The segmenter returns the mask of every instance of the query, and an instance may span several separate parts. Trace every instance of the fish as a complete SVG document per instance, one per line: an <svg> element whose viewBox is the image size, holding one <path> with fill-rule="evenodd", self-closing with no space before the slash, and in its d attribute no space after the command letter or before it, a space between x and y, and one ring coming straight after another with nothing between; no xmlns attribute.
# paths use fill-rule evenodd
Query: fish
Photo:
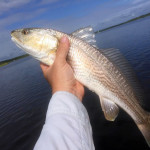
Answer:
<svg viewBox="0 0 150 150"><path fill-rule="evenodd" d="M90 27L82 28L77 30L71 34L67 34L53 29L33 28L26 28L14 30L11 33L11 38L14 43L23 50L30 55L41 62L47 65L52 65L55 59L58 46L59 46L59 42L62 37L65 36L69 39L70 43L70 48L67 57L67 62L69 63L73 70L75 78L90 90L94 92L99 96L101 107L105 117L109 121L114 121L118 115L119 111L119 108L121 108L132 118L143 135L149 147L150 147L150 113L142 108L140 101L144 96L142 93L141 87L139 85L135 74L131 66L124 57L119 50L114 48L102 49L98 48L96 44L95 36L93 28L89 26Z"/></svg>

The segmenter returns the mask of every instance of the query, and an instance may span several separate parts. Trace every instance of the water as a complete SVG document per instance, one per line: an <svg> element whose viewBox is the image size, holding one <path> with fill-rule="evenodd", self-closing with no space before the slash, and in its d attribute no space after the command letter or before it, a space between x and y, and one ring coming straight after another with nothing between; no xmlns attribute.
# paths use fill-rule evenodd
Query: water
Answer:
<svg viewBox="0 0 150 150"><path fill-rule="evenodd" d="M36 141L40 134L45 118L47 108L51 94L51 90L48 84L43 77L41 70L39 66L39 62L30 57L16 61L8 65L0 68L0 150L32 150ZM145 108L150 110L150 102L148 101L150 98L150 27L150 17L148 17L131 23L97 34L96 37L98 42L98 46L102 48L107 48L112 47L119 48L120 50L129 61L133 67L138 76L146 94L147 98L144 103L145 104ZM119 115L115 122L106 121L100 107L98 96L91 92L86 89L85 96L83 102L88 111L90 118L93 130L93 135L95 146L97 150L110 149L119 149L123 150L126 149L131 150L137 148L144 150L149 149L143 137L140 132L137 128L133 121L124 111L120 110Z"/></svg>

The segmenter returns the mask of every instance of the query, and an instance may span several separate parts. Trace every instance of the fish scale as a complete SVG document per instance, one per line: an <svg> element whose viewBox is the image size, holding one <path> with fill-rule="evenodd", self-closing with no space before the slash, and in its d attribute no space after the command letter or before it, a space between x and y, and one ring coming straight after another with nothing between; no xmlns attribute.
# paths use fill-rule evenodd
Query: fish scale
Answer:
<svg viewBox="0 0 150 150"><path fill-rule="evenodd" d="M121 86L119 85L117 90L114 90L118 87L114 86L118 83L116 81L115 84L112 84L112 82L108 82L112 79L108 77L106 79L106 74L102 75L99 73L92 72L93 79L92 77L89 84L89 80L85 78L89 78L89 74L88 76L84 75L85 82L82 81L84 80L80 81L82 77L80 75L76 75L77 79L78 80L93 91L97 92L98 91L101 89L95 89L94 87L100 88L99 87L99 86L92 86L96 84L92 83L96 80L92 80L96 77L98 77L98 79L101 79L101 83L97 80L96 81L97 84L100 85L102 82L104 86L109 88L110 90L111 91L115 93L117 95L115 96L119 95L121 96L118 96L120 99L124 100L127 105L126 106L125 110L130 114L131 110L134 110L133 107L137 107L138 109L138 111L132 112L132 113L136 114L136 118L134 115L135 121L136 123L140 123L144 121L142 116L143 112L143 111L139 106L137 100L134 98L131 99L133 100L128 101L129 99L129 97L126 98L124 95L129 95L132 97L133 97L132 95L133 93L130 87L128 86L127 94L122 95L118 93L121 93L119 89L123 88L125 84L126 86L127 84L127 82L123 77L119 78L120 79L119 82L121 85ZM112 66L113 65L109 65L109 63L107 59L104 55L100 54L100 52L95 50L95 48L91 47L85 52L87 53L87 51L90 56L91 57L86 59L89 60L94 57L93 54L96 54L97 56L97 63L100 59L100 61L98 64L98 66L102 65L106 70L106 67L108 67L107 70L108 71L110 76L116 76L117 73L121 74L114 66L114 68L110 73L109 68L108 66ZM78 70L75 71L75 74L79 74L77 73L80 72L86 73L85 69L79 67ZM79 57L74 62L78 62L78 60L82 60L80 61L83 62L82 58L80 56L84 56L83 55L81 52L81 54L77 56ZM84 51L81 49L85 49L86 44L84 44L82 48L80 47L81 51L82 52ZM75 63L71 64L70 62L71 66L76 66L76 64ZM76 43L80 45L81 41L77 41ZM75 52L71 55L72 56L76 55L74 53L79 54ZM91 62L95 62L95 58L93 61L93 58ZM78 48L74 48L73 51L79 48L77 47ZM70 58L70 60L73 60L75 58ZM93 63L93 69L95 64L96 63ZM98 67L94 69L97 70L98 70L97 68L101 69ZM69 50L71 50L70 53L72 52L72 49ZM117 78L113 80L118 80ZM129 104L130 106L132 108L129 108ZM90 53L89 54L89 49L90 49ZM119 105L122 107L124 106ZM84 60L85 58L85 57L83 58ZM140 113L138 112L141 112L141 114ZM87 56L86 54L85 56ZM91 70L90 68L89 70ZM141 121L142 119L143 121Z"/></svg>

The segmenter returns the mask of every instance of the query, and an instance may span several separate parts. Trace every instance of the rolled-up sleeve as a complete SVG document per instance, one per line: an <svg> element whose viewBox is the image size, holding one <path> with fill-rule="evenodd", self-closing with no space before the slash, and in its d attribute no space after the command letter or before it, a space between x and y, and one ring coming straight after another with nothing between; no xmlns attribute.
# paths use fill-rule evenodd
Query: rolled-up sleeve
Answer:
<svg viewBox="0 0 150 150"><path fill-rule="evenodd" d="M78 98L72 94L67 92L59 91L61 92L56 92L52 97L49 104L46 117L45 125L44 125L40 136L34 148L34 150L95 150L93 142L92 131L90 123L88 114L85 108Z"/></svg>

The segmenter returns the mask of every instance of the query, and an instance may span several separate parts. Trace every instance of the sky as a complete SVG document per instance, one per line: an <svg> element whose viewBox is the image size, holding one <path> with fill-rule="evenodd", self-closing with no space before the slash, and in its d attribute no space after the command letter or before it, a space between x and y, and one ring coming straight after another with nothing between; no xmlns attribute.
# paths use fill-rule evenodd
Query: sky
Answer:
<svg viewBox="0 0 150 150"><path fill-rule="evenodd" d="M85 27L89 25L93 27L95 31L101 29L117 24L147 13L150 13L150 0L0 0L0 61L17 56L25 53L15 46L15 44L11 41L10 32L15 29L29 27L34 27L49 28L56 29L63 32L70 33L77 29Z"/></svg>

